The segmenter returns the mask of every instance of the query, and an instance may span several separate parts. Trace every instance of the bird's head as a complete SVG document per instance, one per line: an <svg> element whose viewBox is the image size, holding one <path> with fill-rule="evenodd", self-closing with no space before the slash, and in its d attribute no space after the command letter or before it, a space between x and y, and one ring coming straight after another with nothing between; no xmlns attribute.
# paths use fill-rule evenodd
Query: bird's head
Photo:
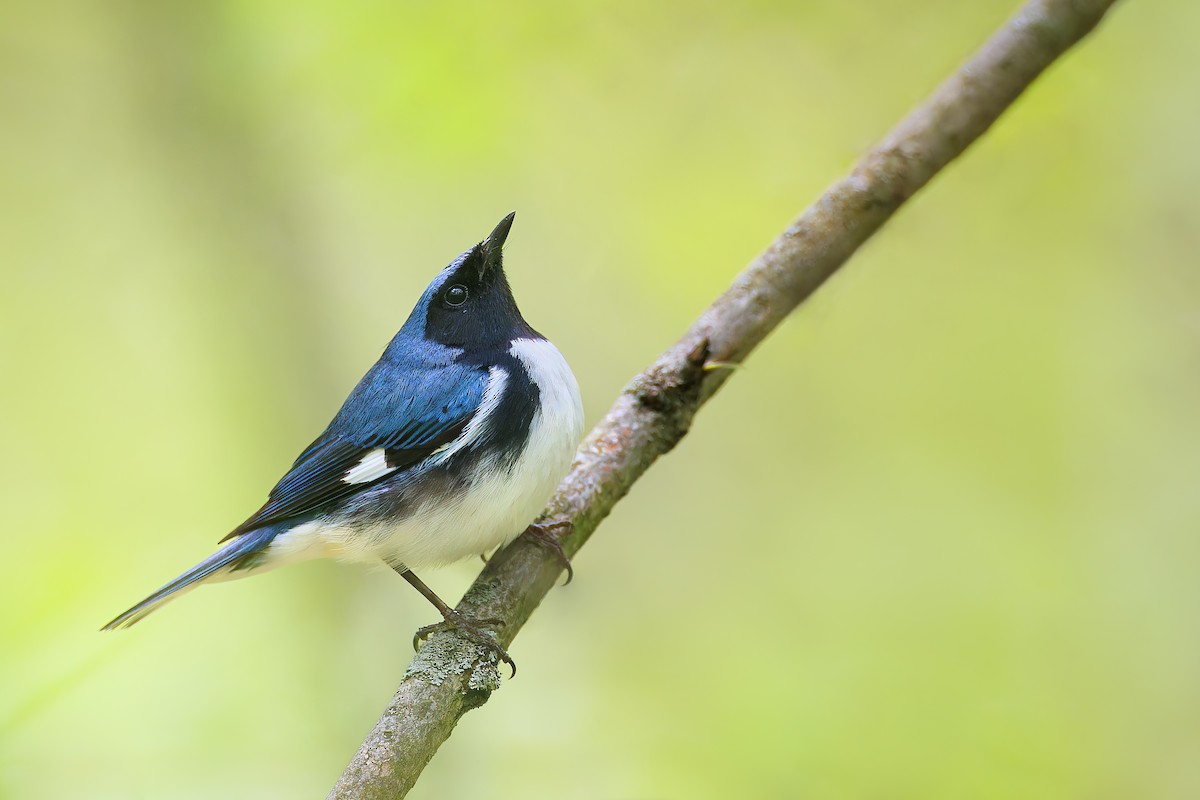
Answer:
<svg viewBox="0 0 1200 800"><path fill-rule="evenodd" d="M467 350L502 347L515 338L537 335L521 316L503 270L502 249L516 214L512 212L502 219L488 237L462 254L436 276L418 302L401 332L449 347Z"/></svg>

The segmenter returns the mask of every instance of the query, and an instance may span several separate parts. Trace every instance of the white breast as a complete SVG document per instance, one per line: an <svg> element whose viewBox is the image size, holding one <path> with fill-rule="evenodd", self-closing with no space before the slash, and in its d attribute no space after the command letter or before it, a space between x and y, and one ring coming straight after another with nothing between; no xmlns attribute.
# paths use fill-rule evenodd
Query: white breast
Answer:
<svg viewBox="0 0 1200 800"><path fill-rule="evenodd" d="M519 339L514 342L509 351L520 361L539 390L540 402L532 422L528 443L513 471L513 485L518 497L528 497L515 503L518 528L512 536L522 531L544 507L555 489L568 470L583 434L584 419L581 395L575 378L566 361L554 345L546 340Z"/></svg>

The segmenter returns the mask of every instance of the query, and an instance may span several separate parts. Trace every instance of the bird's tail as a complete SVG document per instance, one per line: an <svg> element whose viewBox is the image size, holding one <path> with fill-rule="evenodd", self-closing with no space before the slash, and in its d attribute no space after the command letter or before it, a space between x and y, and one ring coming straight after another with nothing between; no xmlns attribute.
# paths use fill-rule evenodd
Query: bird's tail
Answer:
<svg viewBox="0 0 1200 800"><path fill-rule="evenodd" d="M257 556L271 543L278 531L269 526L240 536L197 565L160 588L152 594L118 616L104 626L102 630L114 630L131 626L169 601L202 582L236 570L252 568L258 560Z"/></svg>

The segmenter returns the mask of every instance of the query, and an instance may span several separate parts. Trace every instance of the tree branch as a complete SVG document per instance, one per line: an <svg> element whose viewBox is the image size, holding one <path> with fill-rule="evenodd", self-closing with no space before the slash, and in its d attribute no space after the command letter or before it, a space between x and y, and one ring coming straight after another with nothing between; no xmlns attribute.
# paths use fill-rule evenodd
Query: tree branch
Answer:
<svg viewBox="0 0 1200 800"><path fill-rule="evenodd" d="M1031 0L927 100L904 119L843 178L786 229L649 369L635 377L582 445L569 473L542 518L573 521L574 530L561 541L568 556L578 551L617 502L654 461L684 437L696 412L732 374L724 365L739 363L800 303L818 288L910 197L979 137L1042 71L1093 29L1116 0ZM414 658L396 694L334 787L330 798L396 798L404 796L464 713L485 703L500 681L493 658L452 632L432 636ZM457 607L466 616L502 620L497 639L507 647L561 573L561 564L548 550L521 538L494 556Z"/></svg>

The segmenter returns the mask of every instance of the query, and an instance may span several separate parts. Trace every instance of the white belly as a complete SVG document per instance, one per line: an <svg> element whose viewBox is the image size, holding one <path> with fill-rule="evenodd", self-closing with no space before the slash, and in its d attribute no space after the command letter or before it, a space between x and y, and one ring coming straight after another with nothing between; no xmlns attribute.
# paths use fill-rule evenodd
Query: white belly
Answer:
<svg viewBox="0 0 1200 800"><path fill-rule="evenodd" d="M442 502L422 510L386 531L372 532L372 557L381 558L391 564L402 563L411 567L436 566L454 562L469 556L485 553L515 538L529 525L543 508L569 467L576 445L568 447L562 442L554 449L535 449L532 442L510 473L496 475L479 481L452 502Z"/></svg>

